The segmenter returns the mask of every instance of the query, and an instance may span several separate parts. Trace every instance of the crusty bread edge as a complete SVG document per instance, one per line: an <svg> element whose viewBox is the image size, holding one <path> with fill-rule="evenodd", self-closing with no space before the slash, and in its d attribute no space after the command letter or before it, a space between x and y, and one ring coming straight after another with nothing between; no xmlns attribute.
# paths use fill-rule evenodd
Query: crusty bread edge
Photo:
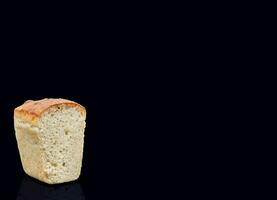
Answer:
<svg viewBox="0 0 277 200"><path fill-rule="evenodd" d="M81 105L73 101L68 100L64 99L42 99L44 100L34 101L27 101L19 107L15 108L14 113L14 118L19 118L28 121L32 123L36 123L39 118L40 118L42 114L50 108L56 106L60 105L64 105L72 107L78 107L83 115L86 114L86 108ZM34 109L35 105L36 104L41 104L39 105L41 106L36 109ZM28 107L27 105L28 103Z"/></svg>

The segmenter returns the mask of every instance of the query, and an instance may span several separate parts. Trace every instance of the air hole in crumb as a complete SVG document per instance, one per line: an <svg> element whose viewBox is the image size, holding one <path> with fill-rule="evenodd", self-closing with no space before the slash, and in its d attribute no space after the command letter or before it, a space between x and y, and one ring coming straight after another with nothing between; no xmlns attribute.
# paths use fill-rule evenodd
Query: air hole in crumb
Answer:
<svg viewBox="0 0 277 200"><path fill-rule="evenodd" d="M56 145L57 143L57 141L53 141L55 142L52 144Z"/></svg>
<svg viewBox="0 0 277 200"><path fill-rule="evenodd" d="M67 130L65 130L65 135L68 135L69 131Z"/></svg>
<svg viewBox="0 0 277 200"><path fill-rule="evenodd" d="M64 161L62 165L65 166L65 162Z"/></svg>
<svg viewBox="0 0 277 200"><path fill-rule="evenodd" d="M52 166L57 167L57 164L55 163L51 163Z"/></svg>

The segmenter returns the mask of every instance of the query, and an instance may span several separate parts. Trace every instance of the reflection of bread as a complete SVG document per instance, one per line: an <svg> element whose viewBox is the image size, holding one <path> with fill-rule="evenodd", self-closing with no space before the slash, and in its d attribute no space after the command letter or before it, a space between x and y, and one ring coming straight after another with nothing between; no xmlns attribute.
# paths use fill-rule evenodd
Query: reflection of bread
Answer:
<svg viewBox="0 0 277 200"><path fill-rule="evenodd" d="M39 182L29 177L25 176L24 175L19 191L17 195L17 200L72 200L70 199L79 200L85 200L85 198L81 185L77 182L70 183L59 185L51 186L53 185L47 185Z"/></svg>
<svg viewBox="0 0 277 200"><path fill-rule="evenodd" d="M25 172L29 175L46 183L53 184L71 181L78 179L81 169L83 150L83 145L86 111L84 107L72 101L61 99L45 99L37 101L28 101L14 110L14 122L16 133L16 137L23 167Z"/></svg>

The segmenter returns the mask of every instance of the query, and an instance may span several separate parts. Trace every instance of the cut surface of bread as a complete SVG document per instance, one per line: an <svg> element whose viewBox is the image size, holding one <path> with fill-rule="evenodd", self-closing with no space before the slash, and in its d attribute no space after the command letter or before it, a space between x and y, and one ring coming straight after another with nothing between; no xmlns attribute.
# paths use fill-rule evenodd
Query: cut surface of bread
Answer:
<svg viewBox="0 0 277 200"><path fill-rule="evenodd" d="M84 135L86 112L85 108L79 104L75 102L63 99L45 99L37 101L28 101L14 110L14 124L16 133L16 137L21 160L24 170L28 175L48 184L54 184L67 182L75 180L79 178L81 170L83 153Z"/></svg>

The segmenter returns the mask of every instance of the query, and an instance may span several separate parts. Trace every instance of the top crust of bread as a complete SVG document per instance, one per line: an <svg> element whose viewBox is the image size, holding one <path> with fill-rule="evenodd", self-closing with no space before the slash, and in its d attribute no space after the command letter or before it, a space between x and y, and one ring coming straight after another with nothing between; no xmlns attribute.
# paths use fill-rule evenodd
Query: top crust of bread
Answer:
<svg viewBox="0 0 277 200"><path fill-rule="evenodd" d="M86 113L86 109L84 107L77 103L73 101L68 100L59 98L60 99L46 98L44 99L35 101L31 100L26 101L24 104L14 109L14 117L18 117L19 118L24 119L31 122L36 122L41 116L41 115L51 107L60 105L64 105L72 107L78 107L83 115L84 114Z"/></svg>

